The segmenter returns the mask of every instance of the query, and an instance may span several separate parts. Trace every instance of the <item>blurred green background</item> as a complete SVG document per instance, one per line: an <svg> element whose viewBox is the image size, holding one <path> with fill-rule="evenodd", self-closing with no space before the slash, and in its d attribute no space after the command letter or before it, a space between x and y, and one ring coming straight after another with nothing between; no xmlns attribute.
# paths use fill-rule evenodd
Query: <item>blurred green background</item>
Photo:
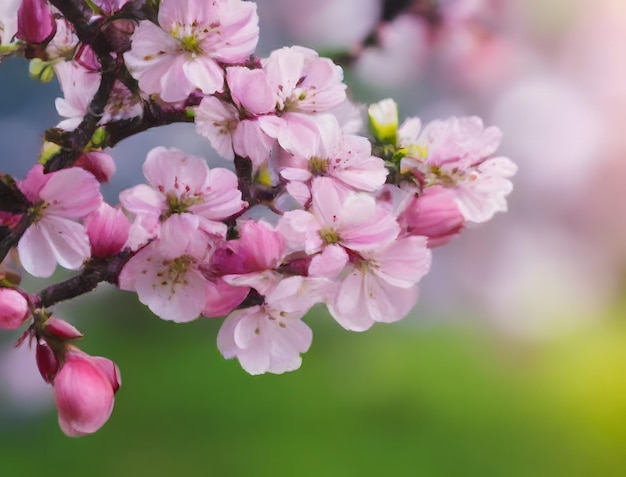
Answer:
<svg viewBox="0 0 626 477"><path fill-rule="evenodd" d="M616 318L557 339L532 345L498 339L485 329L433 322L426 324L416 315L395 326L378 326L364 335L342 331L321 310L307 317L316 335L300 371L280 376L248 376L235 361L223 361L214 344L220 320L205 319L183 326L165 322L154 317L129 294L116 293L78 304L79 327L87 334L81 348L115 359L122 371L123 382L111 420L97 434L79 439L66 438L57 427L54 409L26 423L4 424L0 432L0 475L130 476L141 475L315 476L412 475L435 476L623 476L626 469L626 332L622 308L611 311Z"/></svg>

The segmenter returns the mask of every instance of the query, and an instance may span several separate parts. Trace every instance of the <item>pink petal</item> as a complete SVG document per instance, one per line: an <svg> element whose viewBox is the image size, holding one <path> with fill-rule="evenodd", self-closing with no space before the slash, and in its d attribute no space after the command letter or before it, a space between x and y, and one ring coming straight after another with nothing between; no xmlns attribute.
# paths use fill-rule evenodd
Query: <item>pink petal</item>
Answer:
<svg viewBox="0 0 626 477"><path fill-rule="evenodd" d="M309 275L312 276L332 278L336 277L342 272L348 261L348 256L344 248L338 245L334 244L325 247L322 253L315 255L311 261L309 268Z"/></svg>
<svg viewBox="0 0 626 477"><path fill-rule="evenodd" d="M52 275L56 267L56 262L51 245L42 231L40 223L36 223L28 227L18 243L18 253L22 267L30 274L37 277L48 277Z"/></svg>
<svg viewBox="0 0 626 477"><path fill-rule="evenodd" d="M74 167L51 173L52 176L42 188L39 197L50 204L45 211L45 215L53 215L68 218L80 218L97 209L102 201L102 197L100 193L100 185L95 177L90 173L80 168Z"/></svg>
<svg viewBox="0 0 626 477"><path fill-rule="evenodd" d="M420 236L412 236L395 241L385 249L375 253L377 266L375 273L384 280L391 285L402 288L408 288L414 285L429 271L433 254L427 246L427 238Z"/></svg>
<svg viewBox="0 0 626 477"><path fill-rule="evenodd" d="M63 218L52 216L46 216L41 219L39 223L42 233L45 237L50 245L53 255L56 260L62 267L70 269L77 269L81 267L84 261L90 257L90 246L88 237L84 227L80 224Z"/></svg>
<svg viewBox="0 0 626 477"><path fill-rule="evenodd" d="M224 71L214 60L204 57L197 57L193 59L186 61L182 64L182 68L188 80L194 87L199 88L205 94L211 94L223 91L224 83Z"/></svg>
<svg viewBox="0 0 626 477"><path fill-rule="evenodd" d="M275 109L276 102L276 98L268 82L264 71L259 69L253 70L243 67L231 67L227 69L226 77L234 102L249 112L256 115L268 113Z"/></svg>
<svg viewBox="0 0 626 477"><path fill-rule="evenodd" d="M175 148L169 149L162 147L155 147L149 151L143 166L143 171L146 178L151 185L162 193L175 192L177 196L187 193L199 192L206 186L209 169L205 160L199 157L188 154Z"/></svg>
<svg viewBox="0 0 626 477"><path fill-rule="evenodd" d="M328 310L333 317L343 328L353 331L364 331L370 328L374 323L367 306L363 283L364 279L363 274L355 270L342 281L334 299L328 302Z"/></svg>

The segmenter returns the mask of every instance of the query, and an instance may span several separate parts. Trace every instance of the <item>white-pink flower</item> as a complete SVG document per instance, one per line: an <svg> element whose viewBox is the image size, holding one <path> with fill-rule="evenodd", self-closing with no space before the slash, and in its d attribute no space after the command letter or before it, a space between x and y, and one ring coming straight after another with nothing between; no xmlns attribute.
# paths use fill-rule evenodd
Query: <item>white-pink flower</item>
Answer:
<svg viewBox="0 0 626 477"><path fill-rule="evenodd" d="M95 71L89 71L75 61L63 61L55 64L55 72L61 88L64 94L64 98L57 98L55 104L58 114L66 119L65 119L56 126L67 131L73 130L79 125L87 111L90 103L99 86L101 76L99 72Z"/></svg>
<svg viewBox="0 0 626 477"><path fill-rule="evenodd" d="M138 242L146 241L157 236L160 223L177 214L194 214L200 218L200 228L210 234L225 237L226 227L222 220L240 212L247 206L241 199L241 193L238 189L236 175L229 170L220 168L209 169L205 160L199 157L187 154L179 150L157 147L149 151L143 167L144 174L150 185L140 184L124 191L120 195L120 201L124 208L136 215L135 225L143 231L142 237ZM130 246L134 248L143 243L135 243Z"/></svg>
<svg viewBox="0 0 626 477"><path fill-rule="evenodd" d="M246 285L232 286L232 280L226 281L221 277L227 276L244 275L272 270L278 267L285 251L285 243L283 237L270 225L264 221L245 220L238 224L239 238L222 242L211 256L210 265L205 271L205 276L210 276L203 315L209 317L222 316L227 314L243 301L251 288Z"/></svg>
<svg viewBox="0 0 626 477"><path fill-rule="evenodd" d="M496 212L507 210L506 196L512 191L512 182L508 179L517 173L517 167L510 159L502 157L494 158L490 157L498 147L501 137L501 131L495 127L484 127L481 119L477 117L453 118L443 121L439 120L431 122L420 133L419 123L415 118L405 122L399 131L399 144L407 154L402 160L401 167L403 172L412 174L427 187L437 185L449 188L454 191L457 204L465 220L480 223L491 219Z"/></svg>
<svg viewBox="0 0 626 477"><path fill-rule="evenodd" d="M226 69L226 78L233 104L226 103L212 96L205 97L196 109L195 120L197 131L202 135L208 138L213 146L222 157L229 160L233 160L234 154L250 158L255 167L259 167L268 161L269 155L275 140L266 135L263 131L257 117L265 114L274 113L276 101L275 95L267 82L267 78L264 71L260 69L251 69L239 66L233 66Z"/></svg>
<svg viewBox="0 0 626 477"><path fill-rule="evenodd" d="M371 195L364 193L357 193L337 185L333 179L320 177L313 180L312 191L312 204L309 211L297 210L286 212L279 222L278 229L283 234L292 250L301 250L313 257L309 271L312 275L332 277L337 276L348 262L350 251L358 253L382 247L395 240L401 229L392 214L385 208L377 206L375 198Z"/></svg>
<svg viewBox="0 0 626 477"><path fill-rule="evenodd" d="M133 35L131 50L124 55L127 67L138 81L141 89L148 94L159 94L165 102L182 101L198 88L206 95L223 91L224 79L223 64L241 64L255 51L259 33L255 3L237 0L162 0L159 7L158 25L146 20L139 23Z"/></svg>
<svg viewBox="0 0 626 477"><path fill-rule="evenodd" d="M237 357L242 367L252 375L268 372L278 374L297 369L301 366L301 354L308 350L312 341L312 331L301 319L315 303L323 301L328 291L328 282L322 280L295 276L281 279L275 276L270 284L256 285L260 289L269 288L265 296L264 304L234 311L224 322L218 334L218 347L223 356L228 359ZM265 281L267 276L245 277L243 281L253 287L257 280Z"/></svg>
<svg viewBox="0 0 626 477"><path fill-rule="evenodd" d="M295 46L276 50L271 53L269 57L261 62L267 78L267 83L276 96L276 111L280 114L263 116L259 118L263 131L271 137L276 138L281 146L290 152L297 152L305 156L311 156L315 142L319 136L318 127L315 121L315 114L328 112L342 104L346 99L346 95L342 69L327 58L322 58L313 50L303 47Z"/></svg>
<svg viewBox="0 0 626 477"><path fill-rule="evenodd" d="M44 175L42 165L36 165L18 186L31 203L32 224L28 227L18 243L18 251L21 263L25 270L34 276L47 277L53 273L57 263L67 269L78 269L90 255L89 241L84 227L76 221L98 208L102 200L98 181L88 172L79 168L66 169Z"/></svg>
<svg viewBox="0 0 626 477"><path fill-rule="evenodd" d="M212 248L211 238L200 229L199 217L191 214L177 214L162 224L160 231L159 238L154 240L140 250L126 263L119 276L118 283L120 289L136 292L140 301L149 307L156 315L165 320L180 322L186 322L196 319L205 307L207 280L200 269L207 264Z"/></svg>
<svg viewBox="0 0 626 477"><path fill-rule="evenodd" d="M96 70L89 70L76 61L63 61L55 64L55 72L59 81L61 88L64 93L64 98L56 98L55 105L59 115L67 118L56 126L65 130L73 130L81 123L100 84L101 76L100 72ZM127 87L117 80L114 84L109 100L98 124L103 124L113 121L141 116L143 111L138 98L134 97ZM89 52L84 54L88 56Z"/></svg>
<svg viewBox="0 0 626 477"><path fill-rule="evenodd" d="M350 266L346 275L342 278L334 296L327 304L330 313L341 326L351 331L365 331L377 322L393 322L402 319L414 306L418 297L418 282L429 270L431 262L431 253L427 246L427 237L409 236L395 241L381 248L361 253L362 259Z"/></svg>
<svg viewBox="0 0 626 477"><path fill-rule="evenodd" d="M287 189L301 205L306 204L311 197L306 188L302 187L304 183L308 186L313 178L317 176L329 177L354 190L372 192L381 188L385 182L388 172L382 159L371 155L371 144L367 138L359 136L344 134L336 118L332 115L326 114L318 117L316 121L319 127L319 140L312 145L312 155L304 156L298 153L291 154L284 152L280 157L279 171L282 178L288 180Z"/></svg>

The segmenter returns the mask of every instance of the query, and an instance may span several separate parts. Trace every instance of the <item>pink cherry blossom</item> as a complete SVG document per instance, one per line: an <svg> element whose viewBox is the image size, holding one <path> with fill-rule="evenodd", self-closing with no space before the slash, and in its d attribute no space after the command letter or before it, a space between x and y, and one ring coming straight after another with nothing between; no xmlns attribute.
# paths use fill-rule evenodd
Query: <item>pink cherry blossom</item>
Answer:
<svg viewBox="0 0 626 477"><path fill-rule="evenodd" d="M136 292L140 301L146 305L158 316L162 319L179 322L187 322L196 319L201 313L206 303L207 279L201 270L206 266L213 247L210 237L200 229L200 218L192 214L176 214L163 223L160 230L159 238L151 242L136 253L126 264L119 275L118 284L121 289Z"/></svg>
<svg viewBox="0 0 626 477"><path fill-rule="evenodd" d="M64 364L56 375L53 382L55 402L59 413L59 424L63 432L69 436L76 437L93 433L102 427L110 417L114 404L114 396L121 384L119 370L113 362L103 357L92 357L74 347L66 353Z"/></svg>
<svg viewBox="0 0 626 477"><path fill-rule="evenodd" d="M177 214L196 214L200 219L201 228L208 233L225 237L226 227L222 220L242 211L247 204L241 200L241 193L237 187L237 178L231 171L219 168L209 169L205 160L199 157L187 154L179 150L156 147L148 153L143 169L149 185L138 185L121 193L120 200L125 209L137 216L136 224L145 231L144 242L158 235L158 224Z"/></svg>
<svg viewBox="0 0 626 477"><path fill-rule="evenodd" d="M290 247L295 250L302 250L309 255L317 254L327 247L337 249L329 255L322 255L314 260L321 260L327 258L333 262L343 256L342 262L346 263L348 256L339 249L346 249L358 252L378 248L393 241L398 235L400 228L393 215L377 205L374 197L364 193L356 193L339 186L331 178L319 177L312 182L312 203L309 211L297 210L286 212L279 222L279 229L286 239Z"/></svg>
<svg viewBox="0 0 626 477"><path fill-rule="evenodd" d="M57 98L55 104L59 115L67 118L56 126L65 130L74 130L81 122L88 110L91 102L100 84L101 75L98 71L97 67L92 70L88 69L77 61L63 61L55 64L55 72L59 81L61 88L64 93L64 98ZM133 95L121 82L115 81L110 97L99 124L105 124L111 121L134 118L142 115L142 108L138 98ZM83 55L89 57L91 50Z"/></svg>
<svg viewBox="0 0 626 477"><path fill-rule="evenodd" d="M362 259L349 268L349 272L343 277L334 297L327 303L330 313L341 326L351 331L365 331L376 322L393 322L402 319L414 306L418 297L418 282L428 272L431 262L431 253L427 246L427 237L409 236L390 243L383 247L362 253Z"/></svg>
<svg viewBox="0 0 626 477"><path fill-rule="evenodd" d="M455 189L457 196L457 204L465 219L477 223L489 221L495 213L508 211L506 197L514 188L509 178L515 175L518 167L509 159L504 157L496 157L483 162L468 174L467 180L460 183Z"/></svg>
<svg viewBox="0 0 626 477"><path fill-rule="evenodd" d="M342 104L346 99L345 87L342 69L327 58L322 58L312 49L295 46L276 50L266 59L262 61L268 84L276 96L276 111L281 114L263 116L259 118L263 131L271 137L276 138L282 147L290 152L298 152L305 156L312 156L314 144L319 134L314 115L318 113L328 112Z"/></svg>
<svg viewBox="0 0 626 477"><path fill-rule="evenodd" d="M278 167L282 178L288 180L287 189L303 206L308 202L311 195L304 192L301 183L309 183L314 176L324 176L332 178L355 190L372 192L382 187L385 182L388 172L382 160L371 155L371 144L365 137L343 134L338 121L333 115L322 115L317 120L320 135L318 140L313 146L311 156L303 156L297 153L293 154L283 153L280 157L280 163Z"/></svg>
<svg viewBox="0 0 626 477"><path fill-rule="evenodd" d="M222 101L214 97L205 97L196 110L195 120L197 131L210 140L213 146L223 158L230 160L234 159L234 154L252 159L253 165L257 168L266 163L275 140L266 135L263 131L257 116L274 112L276 101L275 95L268 83L266 75L263 70L234 66L226 69L226 79L234 105Z"/></svg>
<svg viewBox="0 0 626 477"><path fill-rule="evenodd" d="M58 114L63 117L67 118L56 126L67 131L75 129L79 125L87 111L89 105L100 84L100 73L89 71L76 62L72 61L64 61L55 64L55 73L64 94L64 98L57 98L55 102Z"/></svg>
<svg viewBox="0 0 626 477"><path fill-rule="evenodd" d="M401 166L403 172L413 174L417 180L427 186L438 185L449 188L454 191L457 204L465 220L479 223L491 219L495 213L507 210L506 197L512 190L512 184L509 179L517 172L517 167L507 158L490 158L497 148L501 138L501 131L495 127L484 128L482 121L479 117L453 118L443 121L438 120L430 123L419 133L419 123L415 120L400 128L399 142L408 155L402 159Z"/></svg>
<svg viewBox="0 0 626 477"><path fill-rule="evenodd" d="M296 276L292 276L279 281L274 281L266 295L264 304L234 311L224 322L218 334L218 348L226 359L237 357L242 367L249 373L254 375L268 372L279 374L300 368L301 362L300 354L308 350L312 341L312 331L301 319L315 303L323 300L329 282ZM253 285L260 277L252 277L246 284Z"/></svg>
<svg viewBox="0 0 626 477"><path fill-rule="evenodd" d="M239 238L235 240L229 240L213 254L211 266L213 270L223 275L236 274L246 274L252 272L272 269L278 266L284 255L286 246L283 236L269 224L262 220L257 221L247 220L238 225Z"/></svg>
<svg viewBox="0 0 626 477"><path fill-rule="evenodd" d="M83 226L73 220L82 218L99 207L102 201L97 180L88 172L79 168L70 168L44 175L42 165L36 165L29 173L26 179L17 185L32 204L32 222L21 238L17 247L21 263L25 270L35 276L46 277L52 274L57 263L66 268L77 270L90 255L90 249L87 234Z"/></svg>
<svg viewBox="0 0 626 477"><path fill-rule="evenodd" d="M142 90L149 94L157 93L165 102L174 102L186 99L194 90L200 89L205 95L223 91L224 75L222 64L241 64L254 52L258 39L258 20L255 3L236 0L164 0L159 4L158 25L146 20L139 23L132 37L132 49L124 55L127 67L137 79Z"/></svg>
<svg viewBox="0 0 626 477"><path fill-rule="evenodd" d="M225 275L241 275L271 270L278 266L285 253L285 242L281 234L265 221L258 221L246 220L238 225L239 239L225 241L212 255L209 270L205 270L204 274L210 278L203 315L208 317L221 316L228 314L232 309L241 303L250 290L249 286L242 285L234 286L220 278Z"/></svg>

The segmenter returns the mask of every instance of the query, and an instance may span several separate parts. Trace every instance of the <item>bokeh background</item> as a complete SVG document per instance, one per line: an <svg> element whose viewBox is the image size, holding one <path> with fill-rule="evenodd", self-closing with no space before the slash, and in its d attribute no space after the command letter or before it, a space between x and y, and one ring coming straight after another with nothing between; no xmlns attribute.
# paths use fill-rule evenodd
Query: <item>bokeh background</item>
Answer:
<svg viewBox="0 0 626 477"><path fill-rule="evenodd" d="M124 382L111 420L95 435L79 439L66 438L57 427L51 389L40 382L29 347L12 348L19 332L0 334L0 476L52 475L133 476L137 475L312 476L422 475L427 476L626 476L626 4L621 0L449 0L450 20L432 36L416 18L401 17L381 31L382 47L367 49L345 74L356 100L366 102L395 97L403 115L429 119L476 114L505 132L500 152L520 165L508 212L479 227L468 228L456 242L435 251L432 271L423 281L421 300L412 314L399 324L377 326L365 333L349 333L334 324L323 308L314 310L307 319L316 336L300 370L281 376L248 376L235 361L223 361L214 343L220 320L203 319L183 326L164 322L151 315L132 295L101 286L97 293L60 306L55 313L74 323L87 335L80 346L90 354L108 356L120 365ZM258 0L261 29L260 57L283 45L304 44L330 54L350 50L369 32L380 11L380 0ZM55 81L44 86L28 78L26 61L13 59L0 64L0 169L21 178L36 160L43 130L58 122L53 99L61 94ZM147 151L157 145L178 146L223 166L190 124L151 131L122 143L113 152L119 172L103 193L113 202L119 191L141 180L141 165ZM32 279L26 284L33 292L46 284Z"/></svg>

